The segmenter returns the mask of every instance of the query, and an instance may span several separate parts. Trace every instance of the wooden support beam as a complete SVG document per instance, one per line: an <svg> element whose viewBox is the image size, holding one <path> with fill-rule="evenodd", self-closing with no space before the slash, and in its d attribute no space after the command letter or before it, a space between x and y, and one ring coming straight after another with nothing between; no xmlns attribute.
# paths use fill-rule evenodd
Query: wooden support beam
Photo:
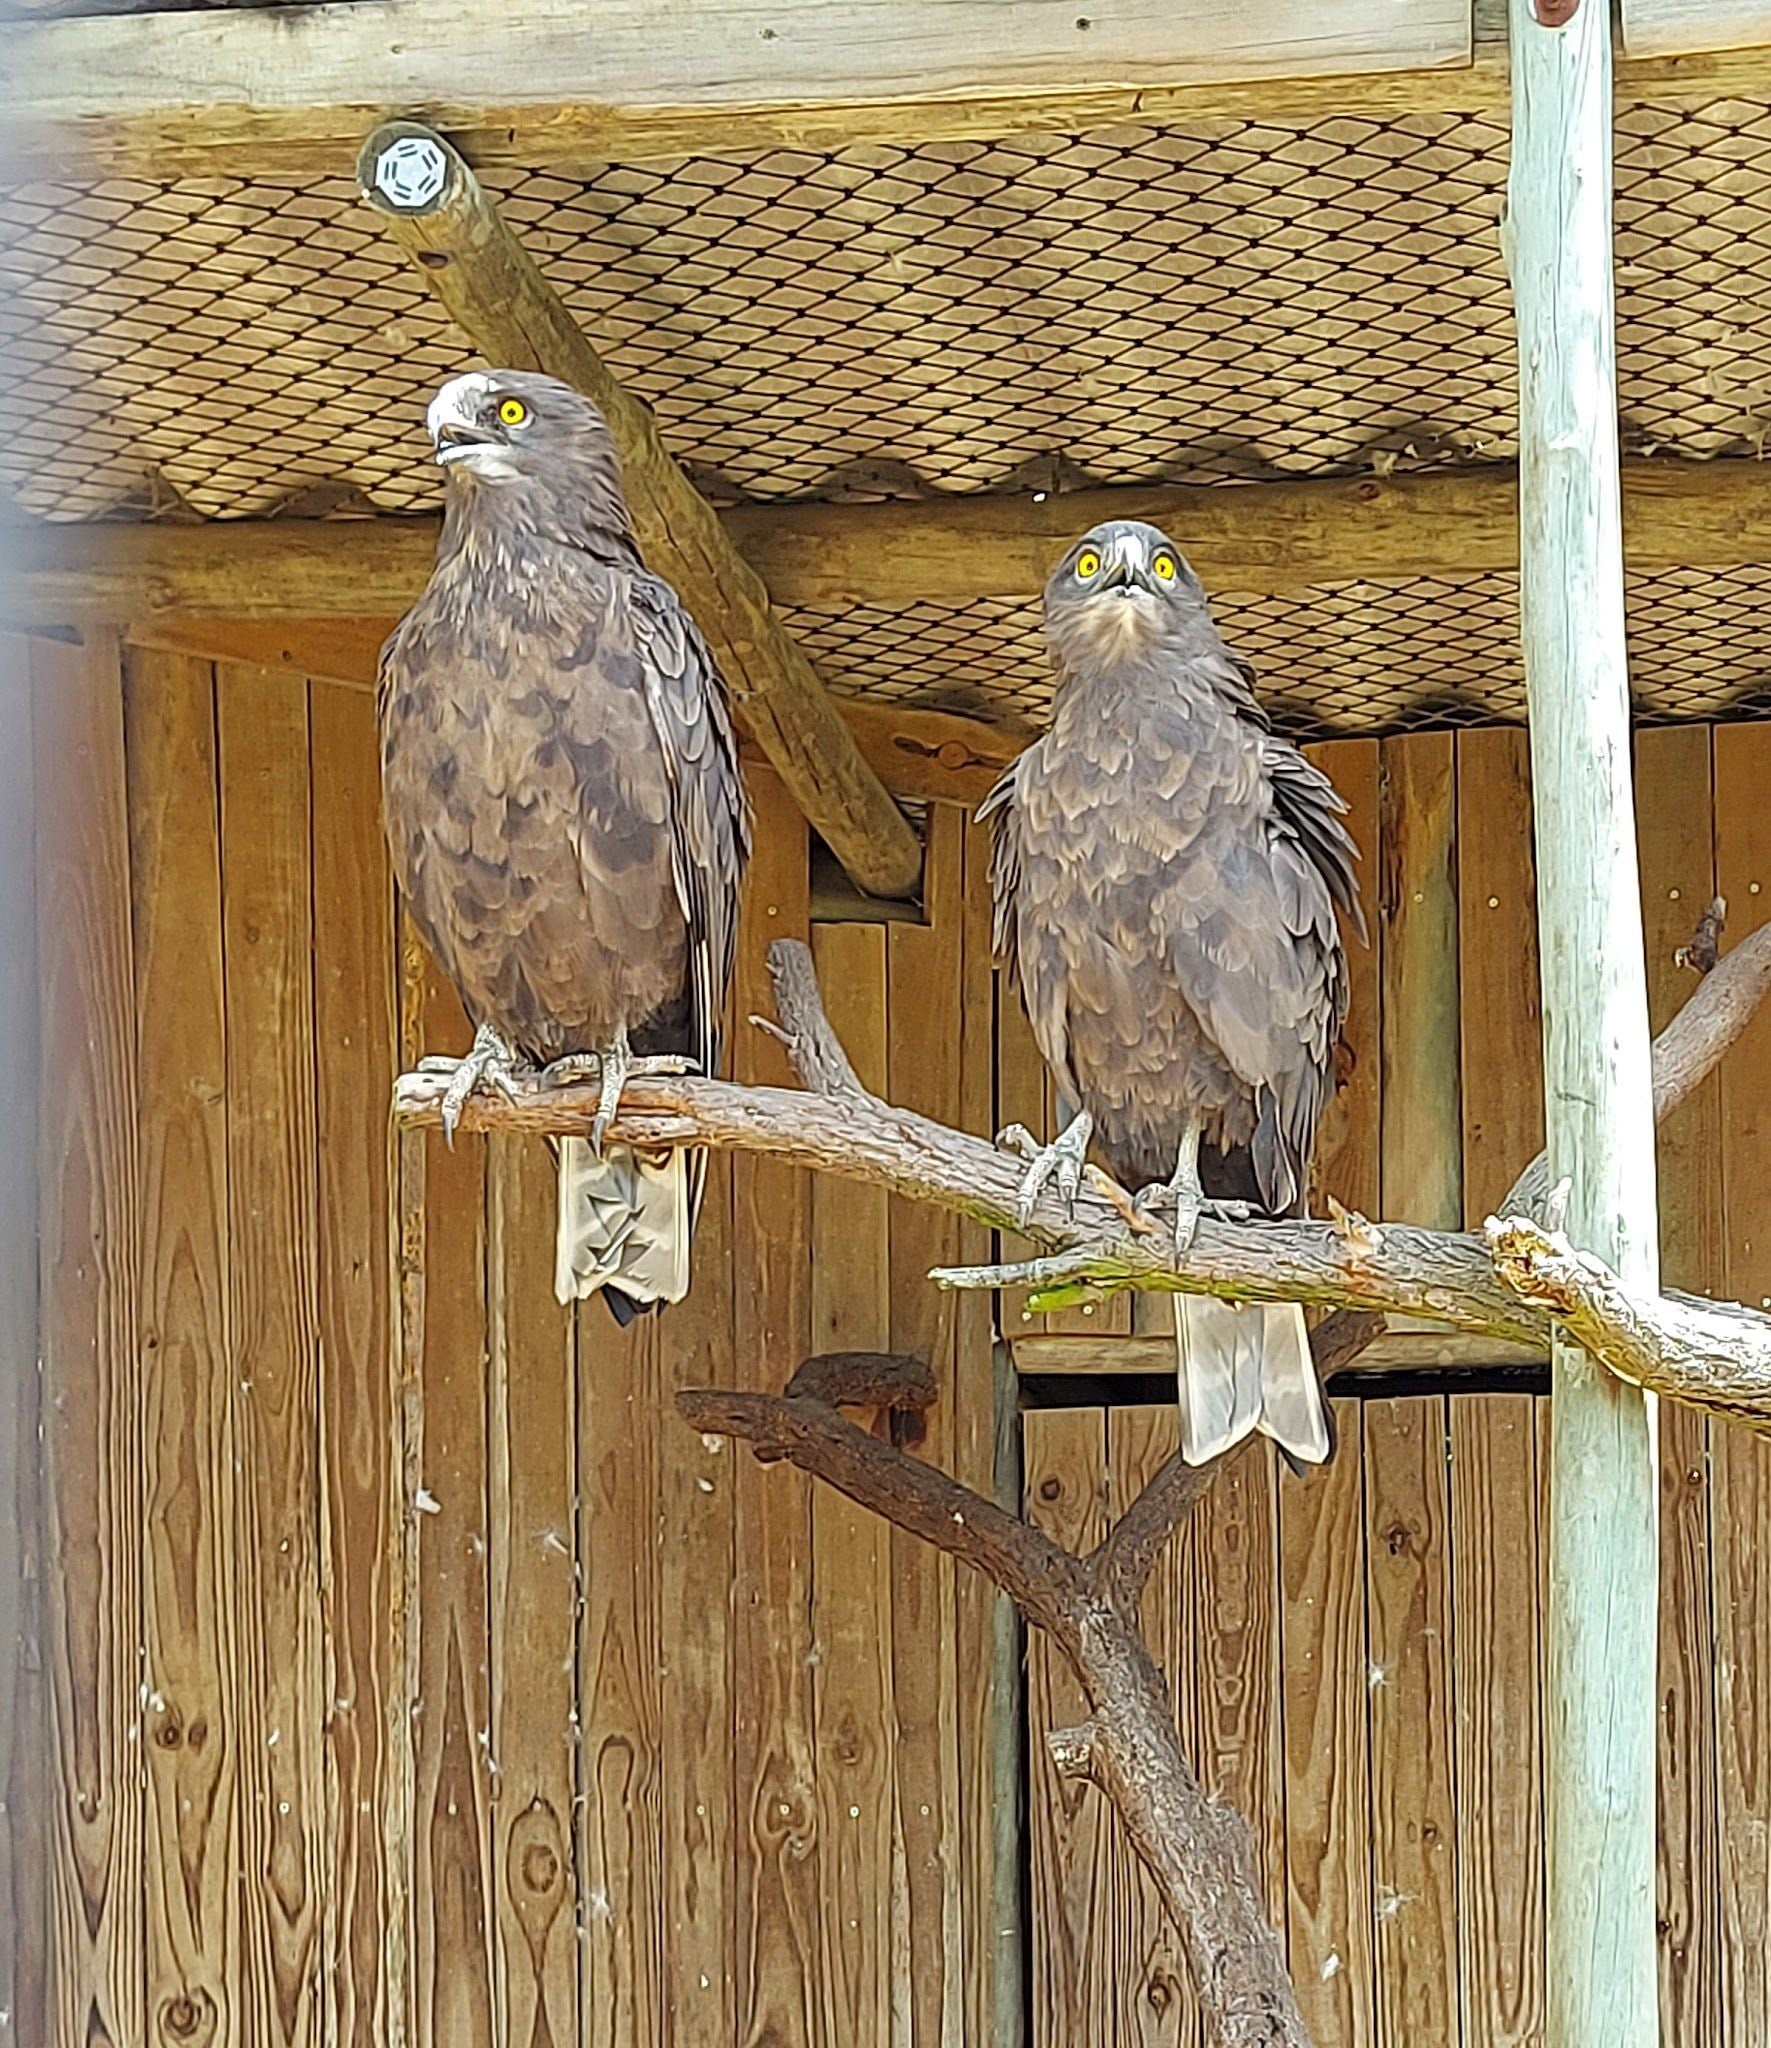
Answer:
<svg viewBox="0 0 1771 2048"><path fill-rule="evenodd" d="M1468 575L1517 566L1516 472L1502 464L1420 474L1205 487L1174 485L1113 487L1035 497L986 494L883 503L800 503L736 507L719 515L726 534L780 606L893 606L1036 594L1070 542L1101 519L1149 518L1177 539L1209 590L1269 594L1340 582ZM300 620L392 618L415 598L429 574L439 524L431 517L217 522L196 525L38 524L0 529L0 618L19 625L208 618ZM1771 461L1651 459L1624 466L1625 559L1636 572L1771 562Z"/></svg>
<svg viewBox="0 0 1771 2048"><path fill-rule="evenodd" d="M1271 114L1295 103L1337 113L1386 97L1407 107L1442 67L1458 80L1472 53L1469 0L1339 0L1330 18L1293 0L1123 0L1098 11L1033 0L780 0L766 11L745 0L604 0L592 11L576 0L379 0L372 10L342 3L267 14L256 9L130 16L12 28L0 53L0 99L10 107L8 146L33 175L178 177L260 172L334 171L377 117L421 111L479 162L579 162L729 150L1048 131L1233 110Z"/></svg>
<svg viewBox="0 0 1771 2048"><path fill-rule="evenodd" d="M1516 308L1520 367L1522 633L1531 731L1545 1055L1546 1136L1551 1183L1568 1180L1567 1230L1635 1291L1659 1286L1653 1091L1633 806L1625 634L1612 265L1612 21L1606 0L1577 0L1565 26L1545 26L1538 13L1567 16L1564 0L1509 0L1515 94L1506 242ZM1655 1861L1658 1483L1654 1402L1561 1335L1552 1344L1547 1716L1547 2048L1655 2048L1658 2038Z"/></svg>
<svg viewBox="0 0 1771 2048"><path fill-rule="evenodd" d="M1129 3L1104 12L1009 0L982 9L963 0L784 0L763 19L749 0L701 0L689 9L654 0L608 0L591 14L576 0L340 0L340 4L81 18L12 25L0 45L0 101L8 105L8 177L86 180L335 173L376 119L420 110L476 163L535 166L669 158L693 153L971 140L1227 118L1295 123L1338 117L1500 113L1508 102L1505 46L1471 41L1469 4L1348 0L1326 12L1276 0ZM1619 98L1673 105L1763 96L1771 85L1771 49L1715 46L1751 42L1732 0L1729 25L1694 37L1643 35L1639 55L1618 66Z"/></svg>
<svg viewBox="0 0 1771 2048"><path fill-rule="evenodd" d="M772 613L764 584L731 546L715 512L668 453L651 412L616 380L455 150L426 128L399 121L377 130L364 146L357 170L364 197L425 277L469 341L494 364L545 371L567 381L600 406L618 449L625 493L646 562L679 591L714 650L737 711L803 811L859 887L882 898L911 896L921 881L921 849L914 832L856 746L807 660Z"/></svg>

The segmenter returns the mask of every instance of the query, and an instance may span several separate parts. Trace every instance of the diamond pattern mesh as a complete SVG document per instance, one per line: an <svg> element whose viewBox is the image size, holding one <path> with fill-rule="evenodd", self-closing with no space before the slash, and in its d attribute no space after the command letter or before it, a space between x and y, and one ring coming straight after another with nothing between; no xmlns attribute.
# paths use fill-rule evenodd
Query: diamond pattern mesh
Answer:
<svg viewBox="0 0 1771 2048"><path fill-rule="evenodd" d="M1226 593L1214 600L1213 612L1229 645L1255 666L1260 694L1279 728L1299 739L1524 720L1526 696L1517 645L1517 578L1499 573L1461 578L1422 578L1402 584L1351 583L1280 596ZM832 691L1039 723L1049 716L1052 694L1037 603L986 598L960 607L924 603L898 612L804 610L787 614ZM1645 723L1771 715L1771 647L1761 625L1771 606L1771 565L1725 572L1677 570L1636 579L1628 600L1632 687L1638 715Z"/></svg>
<svg viewBox="0 0 1771 2048"><path fill-rule="evenodd" d="M618 372L657 409L671 446L721 500L900 496L1174 479L1219 481L1505 458L1514 445L1513 340L1496 229L1507 167L1505 130L1489 118L1332 118L1302 129L1220 121L1176 129L725 158L489 176L507 214ZM467 358L445 315L340 178L0 191L0 489L42 517L205 516L429 507L437 486L420 430L424 398ZM1626 447L1694 456L1763 451L1771 395L1771 105L1730 103L1695 111L1624 109L1618 143L1620 369ZM1326 590L1283 601L1220 597L1219 614L1288 711L1318 731L1516 710L1508 584L1493 577ZM1036 709L1045 685L1028 606L997 603L795 618L836 686L1007 711ZM1760 688L1749 639L1728 608L1761 592L1751 577L1652 578L1634 593L1645 707Z"/></svg>

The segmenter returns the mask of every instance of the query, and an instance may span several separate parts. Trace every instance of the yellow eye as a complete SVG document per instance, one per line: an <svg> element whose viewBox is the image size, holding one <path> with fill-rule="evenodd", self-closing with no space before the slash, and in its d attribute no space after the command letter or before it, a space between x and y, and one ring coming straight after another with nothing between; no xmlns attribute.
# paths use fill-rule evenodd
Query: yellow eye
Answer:
<svg viewBox="0 0 1771 2048"><path fill-rule="evenodd" d="M1172 582L1179 571L1175 556L1170 552L1162 551L1155 556L1152 562L1152 570L1158 580L1164 583Z"/></svg>
<svg viewBox="0 0 1771 2048"><path fill-rule="evenodd" d="M497 415L500 422L507 427L521 426L529 418L529 409L523 401L515 397L508 396L500 401Z"/></svg>
<svg viewBox="0 0 1771 2048"><path fill-rule="evenodd" d="M1076 564L1076 575L1083 580L1088 580L1097 574L1101 565L1101 557L1097 551L1091 548L1085 550L1078 556Z"/></svg>

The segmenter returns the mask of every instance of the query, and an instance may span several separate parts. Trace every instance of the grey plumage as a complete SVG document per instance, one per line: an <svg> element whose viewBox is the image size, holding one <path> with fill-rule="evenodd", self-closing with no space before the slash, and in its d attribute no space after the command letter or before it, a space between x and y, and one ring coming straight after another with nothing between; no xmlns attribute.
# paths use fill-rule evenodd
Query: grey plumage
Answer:
<svg viewBox="0 0 1771 2048"><path fill-rule="evenodd" d="M724 692L708 648L672 589L644 569L621 494L617 461L602 415L570 387L540 375L498 371L454 379L432 405L429 424L448 478L443 532L430 584L383 649L379 695L385 821L396 874L412 916L474 1023L531 1066L584 1054L687 1055L702 1072L716 1071L749 825ZM562 1143L558 1287L562 1300L602 1288L618 1320L686 1289L688 1237L705 1155L649 1161L570 1139Z"/></svg>
<svg viewBox="0 0 1771 2048"><path fill-rule="evenodd" d="M1033 1031L1062 1096L1090 1118L1107 1168L1132 1189L1169 1180L1191 1136L1204 1141L1200 1172L1207 1200L1242 1199L1275 1216L1302 1212L1316 1124L1332 1090L1334 1052L1346 1011L1349 978L1335 909L1359 922L1352 842L1329 780L1266 725L1246 670L1221 643L1198 582L1167 538L1143 523L1116 522L1084 536L1046 586L1046 633L1059 687L1052 728L1017 760L982 807L994 826L992 875L998 950L1016 964ZM1199 1462L1259 1425L1304 1459L1327 1455L1326 1422L1297 1311L1240 1310L1177 1296L1185 1448Z"/></svg>

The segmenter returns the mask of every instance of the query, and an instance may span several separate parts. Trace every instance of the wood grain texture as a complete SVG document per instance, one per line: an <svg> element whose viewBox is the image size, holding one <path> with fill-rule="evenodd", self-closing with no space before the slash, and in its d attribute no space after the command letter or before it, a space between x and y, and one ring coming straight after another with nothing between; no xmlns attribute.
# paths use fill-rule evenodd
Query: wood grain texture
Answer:
<svg viewBox="0 0 1771 2048"><path fill-rule="evenodd" d="M1731 2032L1730 2048L1763 2048L1771 2039L1771 1643L1762 1619L1771 1608L1771 1443L1742 1430L1719 1425L1712 1433L1713 1491L1711 1510L1718 1758L1721 2008ZM1771 1015L1760 1012L1720 1069L1722 1178L1725 1224L1723 1291L1731 1297L1764 1306L1771 1294ZM1771 725L1743 725L1716 729L1714 751L1717 887L1729 897L1731 934L1736 942L1771 912L1771 816L1764 798L1771 774Z"/></svg>
<svg viewBox="0 0 1771 2048"><path fill-rule="evenodd" d="M1450 1602L1444 1400L1418 1396L1363 1404L1370 1677L1373 1869L1378 2040L1386 2048L1456 2039L1459 2005Z"/></svg>
<svg viewBox="0 0 1771 2048"><path fill-rule="evenodd" d="M1191 2048L1201 2037L1201 2024L1182 1946L1151 1877L1124 1832L1109 1821L1113 1897L1112 1930L1116 1966L1111 1975L1114 2036L1121 2048ZM1186 1526L1166 1547L1148 1581L1141 1610L1145 1640L1174 1697L1189 1683L1196 1648L1186 1633L1186 1590L1198 1558ZM1107 1518L1116 1522L1177 1446L1179 1419L1173 1403L1107 1411Z"/></svg>
<svg viewBox="0 0 1771 2048"><path fill-rule="evenodd" d="M1235 1806L1248 1818L1259 1855L1269 1919L1274 1926L1285 1925L1284 1743L1280 1714L1280 1650L1278 1592L1278 1472L1271 1441L1255 1435L1234 1452L1189 1521L1193 1552L1186 1571L1186 1607L1181 1628L1188 1647L1193 1764L1205 1789Z"/></svg>
<svg viewBox="0 0 1771 2048"><path fill-rule="evenodd" d="M320 1383L321 1585L326 1634L328 1877L323 1893L323 1976L337 2048L378 2048L391 2037L398 2003L385 1929L393 1907L384 1836L393 1784L387 1720L398 1686L396 1618L402 1512L392 1320L389 1147L385 1125L368 1111L391 1087L397 1037L393 894L379 822L378 752L372 703L356 691L317 682L310 687L318 1209L317 1268Z"/></svg>
<svg viewBox="0 0 1771 2048"><path fill-rule="evenodd" d="M224 169L334 169L362 131L364 107L422 106L473 153L507 156L568 162L798 143L803 145L1009 129L1153 117L1151 94L1259 82L1252 99L1291 72L1310 82L1357 74L1362 105L1376 74L1469 66L1469 7L1433 0L1401 19L1380 0L1351 0L1329 29L1272 0L1238 8L1220 0L1179 14L1146 0L1085 28L1064 7L1022 6L981 17L957 0L867 0L862 6L798 0L765 37L738 5L710 6L663 39L647 0L608 6L592 37L568 0L532 0L495 17L464 10L457 0L404 0L396 33L353 21L349 7L322 15L295 51L247 18L193 30L180 20L160 43L132 16L102 42L51 22L23 34L0 79L15 110L15 149L47 174L215 175ZM102 63L113 90L99 93L91 80ZM980 122L982 99L999 105ZM1453 77L1460 101L1472 85ZM562 125L573 139L561 159Z"/></svg>
<svg viewBox="0 0 1771 2048"><path fill-rule="evenodd" d="M0 1039L13 1048L15 1083L0 1101L0 1499L10 1510L0 1515L0 2010L0 2040L21 2041L47 2036L44 1977L48 1928L44 1845L49 1777L43 1690L40 1347L39 1342L37 1129L39 1052L36 956L36 837L30 648L22 638L0 634L0 956L8 965L0 981Z"/></svg>
<svg viewBox="0 0 1771 2048"><path fill-rule="evenodd" d="M1383 1027L1382 1021L1383 933L1376 898L1382 859L1380 812L1380 746L1376 740L1348 739L1307 746L1306 755L1327 774L1348 806L1346 823L1362 855L1359 884L1370 940L1363 943L1352 929L1343 929L1349 967L1350 1003L1342 1040L1352 1062L1351 1071L1326 1108L1319 1127L1311 1177L1312 1213L1322 1214L1325 1195L1371 1218L1381 1214Z"/></svg>
<svg viewBox="0 0 1771 2048"><path fill-rule="evenodd" d="M1024 1772L1020 1624L1011 1604L975 1572L955 1575L961 1817L959 1892L965 1919L965 2039L987 2048L1024 2048L1024 2003L1021 1805ZM950 1468L959 1480L1014 1511L1020 1505L1018 1389L1006 1348L996 1345L995 1303L979 1291L958 1303ZM992 959L988 829L971 825L965 830L960 1034L961 1124L970 1130L994 1129L996 978ZM961 1222L960 1257L981 1260L990 1254L993 1233Z"/></svg>
<svg viewBox="0 0 1771 2048"><path fill-rule="evenodd" d="M1463 1131L1459 962L1458 784L1456 742L1450 733L1417 733L1381 741L1381 842L1376 891L1383 978L1382 1069L1382 1215L1430 1227L1455 1228L1464 1220L1462 1181ZM1485 769L1485 742L1476 739L1468 766L1477 788ZM1473 857L1485 862L1480 837Z"/></svg>
<svg viewBox="0 0 1771 2048"><path fill-rule="evenodd" d="M328 1865L321 1735L325 1703L317 1541L318 1451L316 1204L309 765L306 698L264 671L227 667L216 671L228 1049L229 1337L236 1388L235 1435L241 1470L235 1491L234 1594L241 1688L239 1738L245 2028L249 2039L289 2047L319 2040L320 1893Z"/></svg>
<svg viewBox="0 0 1771 2048"><path fill-rule="evenodd" d="M1119 1959L1114 1935L1111 1812L1092 1785L1058 1775L1046 1746L1049 1733L1076 1725L1087 1711L1080 1689L1054 1648L1037 1634L1028 1643L1028 1707L1030 1902L1029 2038L1033 2048L1072 2048L1113 2041ZM1105 1532L1106 1420L1102 1409L1032 1410L1023 1416L1025 1515L1055 1541L1078 1553L1091 1548Z"/></svg>
<svg viewBox="0 0 1771 2048"><path fill-rule="evenodd" d="M902 2007L909 1987L893 1980L895 1720L893 1692L893 1564L891 1531L877 1517L826 1487L812 1491L815 1759L823 1861L822 1952L823 2027L826 2039L889 2041L894 2000ZM813 1351L891 1349L889 1205L884 1191L820 1178L811 1187L811 1342ZM879 1094L887 1089L887 932L882 924L814 927L813 953L830 1020L864 1086ZM882 1432L886 1417L855 1417Z"/></svg>
<svg viewBox="0 0 1771 2048"><path fill-rule="evenodd" d="M490 1723L495 2010L494 2039L524 2048L574 2040L579 2010L579 1904L573 1843L579 1760L576 1608L580 1573L574 1510L577 1488L576 1342L572 1319L553 1298L553 1265L558 1173L546 1146L531 1139L498 1138L487 1142Z"/></svg>
<svg viewBox="0 0 1771 2048"><path fill-rule="evenodd" d="M891 1531L895 1832L900 1890L894 1977L906 1994L893 2030L897 2048L945 2048L963 2029L963 1923L958 1891L960 1812L954 1561L910 1535ZM935 806L927 814L923 925L895 923L887 927L887 1091L894 1102L951 1125L959 1119L962 1097L960 1017L964 931L964 815L954 806ZM957 1298L929 1284L928 1272L958 1257L962 1226L953 1214L894 1198L890 1205L890 1348L926 1358L936 1374L937 1401L926 1417L920 1456L941 1469L950 1469L955 1423Z"/></svg>
<svg viewBox="0 0 1771 2048"><path fill-rule="evenodd" d="M1657 1805L1657 1920L1660 1932L1661 2035L1667 2043L1717 2040L1721 2029L1720 1891L1717 1865L1715 1628L1711 1577L1710 1424L1704 1416L1670 1401L1660 1407L1660 1524L1659 1779ZM1692 992L1695 978L1673 958L1716 888L1710 730L1704 726L1645 729L1636 738L1638 838L1651 1025L1657 1032ZM1721 1286L1723 1261L1721 1079L1716 1075L1657 1130L1662 1267L1668 1285L1711 1294Z"/></svg>
<svg viewBox="0 0 1771 2048"><path fill-rule="evenodd" d="M1537 952L1535 870L1532 848L1529 744L1524 733L1516 728L1491 728L1457 735L1457 919L1461 1029L1461 1092L1463 1123L1463 1221L1478 1225L1542 1144L1542 1014Z"/></svg>
<svg viewBox="0 0 1771 2048"><path fill-rule="evenodd" d="M1762 0L1622 0L1623 49L1637 57L1674 57L1706 52L1737 50L1771 44L1771 8Z"/></svg>
<svg viewBox="0 0 1771 2048"><path fill-rule="evenodd" d="M744 1461L736 1470L736 1586L733 1680L737 1817L734 1899L739 2048L798 2048L823 2039L820 1958L821 1845L818 1838L813 1736L809 1481L796 1471ZM806 1175L768 1160L733 1160L734 1337L738 1384L779 1393L809 1350L810 1280L806 1259L810 1202ZM804 824L776 777L757 772L748 781L756 813L755 847L740 915L733 1069L742 1080L788 1084L792 1074L779 1047L743 1020L773 1011L763 958L771 941L808 932L808 859Z"/></svg>
<svg viewBox="0 0 1771 2048"><path fill-rule="evenodd" d="M1462 2038L1467 2048L1519 2048L1542 2040L1545 2010L1543 1780L1539 1582L1538 1474L1534 1404L1531 1395L1485 1394L1450 1398L1451 1673L1455 1707L1457 1922Z"/></svg>
<svg viewBox="0 0 1771 2048"><path fill-rule="evenodd" d="M663 1318L653 1313L619 1330L602 1302L592 1298L578 1309L580 1517L578 1547L583 1579L578 1654L579 1711L583 1726L581 1849L582 1947L580 2029L586 2048L647 2048L661 2038L662 1843L657 1469Z"/></svg>
<svg viewBox="0 0 1771 2048"><path fill-rule="evenodd" d="M141 1684L141 1413L135 1398L140 1230L130 865L119 661L114 641L83 646L41 641L32 650L40 1045L39 1154L44 1489L43 1624L50 1730L48 2026L51 2048L130 2048L145 2038Z"/></svg>
<svg viewBox="0 0 1771 2048"><path fill-rule="evenodd" d="M414 2044L479 2048L492 2041L491 1877L487 1746L490 1712L488 1657L485 1230L485 1141L471 1138L451 1149L429 1137L417 1183L419 1288L406 1281L407 1371L416 1375L403 1403L404 1460L408 1492L401 1506L412 1532L411 1730L411 2007ZM463 1053L471 1037L460 1007L408 922L402 927L402 1036L429 1051Z"/></svg>
<svg viewBox="0 0 1771 2048"><path fill-rule="evenodd" d="M240 1814L243 1673L236 1606L239 1397L231 1325L228 1078L213 668L188 657L131 650L125 670L142 1171L143 1527L147 1806L145 1833L148 2040L167 2048L202 2039L223 2048L244 2038L246 2026Z"/></svg>
<svg viewBox="0 0 1771 2048"><path fill-rule="evenodd" d="M660 1473L660 1591L663 1643L661 1703L663 1866L663 2005L673 2048L728 2048L735 2037L734 1915L735 1872L733 1630L735 1457L722 1439L705 1439L675 1421L670 1405L678 1388L734 1383L739 1376L733 1346L732 1162L713 1156L695 1235L690 1295L670 1310L670 1340L662 1361Z"/></svg>
<svg viewBox="0 0 1771 2048"><path fill-rule="evenodd" d="M1375 2039L1369 1675L1363 1446L1359 1404L1343 1400L1332 1403L1338 1444L1330 1462L1279 1485L1283 1732L1285 1753L1287 1924L1293 1981L1313 2039L1345 2048L1370 2048Z"/></svg>

